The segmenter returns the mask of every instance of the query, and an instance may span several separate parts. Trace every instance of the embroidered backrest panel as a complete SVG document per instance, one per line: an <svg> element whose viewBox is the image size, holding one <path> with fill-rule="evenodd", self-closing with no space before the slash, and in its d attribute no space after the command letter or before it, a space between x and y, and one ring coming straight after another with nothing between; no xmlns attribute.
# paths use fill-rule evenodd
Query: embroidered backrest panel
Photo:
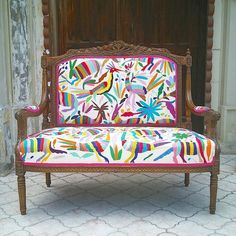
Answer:
<svg viewBox="0 0 236 236"><path fill-rule="evenodd" d="M56 112L57 125L62 126L105 125L128 125L135 126L142 125L175 126L177 121L177 64L169 58L154 56L124 56L107 57L78 57L66 60L57 65L56 69L57 83L57 96L56 94L57 106Z"/></svg>

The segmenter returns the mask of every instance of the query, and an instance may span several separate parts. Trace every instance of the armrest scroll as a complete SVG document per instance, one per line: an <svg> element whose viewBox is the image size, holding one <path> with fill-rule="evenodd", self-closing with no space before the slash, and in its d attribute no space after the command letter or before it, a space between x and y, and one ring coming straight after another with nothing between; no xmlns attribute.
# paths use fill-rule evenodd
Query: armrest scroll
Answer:
<svg viewBox="0 0 236 236"><path fill-rule="evenodd" d="M24 139L27 135L27 118L31 117L35 117L39 116L43 113L45 109L47 104L47 100L46 100L38 106L27 106L22 109L21 109L15 113L15 117L17 121L18 135L18 140L20 140Z"/></svg>
<svg viewBox="0 0 236 236"><path fill-rule="evenodd" d="M204 133L208 136L213 139L216 139L216 128L217 122L220 118L220 113L208 107L204 106L196 106L192 104L188 104L188 106L190 109L191 113L197 116L205 117L204 118L205 124L204 129Z"/></svg>
<svg viewBox="0 0 236 236"><path fill-rule="evenodd" d="M194 107L190 107L191 113L192 113L197 116L202 116L206 118L204 119L209 119L218 121L220 118L220 113L208 107L204 106L192 106Z"/></svg>

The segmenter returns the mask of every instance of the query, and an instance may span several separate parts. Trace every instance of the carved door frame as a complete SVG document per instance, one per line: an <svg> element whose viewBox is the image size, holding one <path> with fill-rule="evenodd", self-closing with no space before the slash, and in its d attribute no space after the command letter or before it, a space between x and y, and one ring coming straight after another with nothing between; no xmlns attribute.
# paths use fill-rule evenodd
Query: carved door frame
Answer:
<svg viewBox="0 0 236 236"><path fill-rule="evenodd" d="M42 0L43 23L44 46L45 50L47 50L51 55L55 55L55 52L57 52L57 39L54 34L52 34L57 28L55 0ZM212 58L213 36L213 28L214 22L213 18L215 6L215 0L208 0L208 5L207 28L206 50L205 85L205 105L210 107L211 105L211 90L212 70Z"/></svg>

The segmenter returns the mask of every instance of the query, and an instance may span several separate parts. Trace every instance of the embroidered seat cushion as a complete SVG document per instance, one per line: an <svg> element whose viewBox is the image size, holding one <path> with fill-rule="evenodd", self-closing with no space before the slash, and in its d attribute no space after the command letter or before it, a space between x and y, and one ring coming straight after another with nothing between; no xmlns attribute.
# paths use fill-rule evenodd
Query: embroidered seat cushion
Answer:
<svg viewBox="0 0 236 236"><path fill-rule="evenodd" d="M22 159L25 165L34 165L41 164L59 166L60 164L81 166L86 165L154 165L212 165L214 160L215 145L212 140L202 135L196 133L192 131L181 128L163 127L58 127L56 128L46 129L27 138L19 144L18 148Z"/></svg>
<svg viewBox="0 0 236 236"><path fill-rule="evenodd" d="M175 126L177 122L177 64L170 59L158 56L135 56L137 57L125 56L107 57L84 58L79 57L67 60L62 62L57 65L57 80L55 81L57 85L56 104L57 126L77 126L85 124L100 124L104 125L117 124L121 126L124 124L135 124L135 126L144 124L154 124L157 126Z"/></svg>

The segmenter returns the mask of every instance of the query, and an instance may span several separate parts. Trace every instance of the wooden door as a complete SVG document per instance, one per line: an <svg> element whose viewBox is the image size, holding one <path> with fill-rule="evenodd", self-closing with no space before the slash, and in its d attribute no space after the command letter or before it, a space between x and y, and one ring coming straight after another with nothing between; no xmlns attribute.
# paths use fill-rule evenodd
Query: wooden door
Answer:
<svg viewBox="0 0 236 236"><path fill-rule="evenodd" d="M185 54L188 47L193 57L192 78L192 89L193 99L196 104L200 105L204 105L205 83L206 47L207 23L207 8L208 2L205 0L59 0L54 2L56 11L53 18L56 22L57 27L52 31L56 50L54 50L53 54L60 54L71 48L81 48L102 45L119 39L129 43L141 44L146 46L163 47L168 49L172 52L179 54ZM194 118L193 121L193 128L199 132L203 129L203 120Z"/></svg>

